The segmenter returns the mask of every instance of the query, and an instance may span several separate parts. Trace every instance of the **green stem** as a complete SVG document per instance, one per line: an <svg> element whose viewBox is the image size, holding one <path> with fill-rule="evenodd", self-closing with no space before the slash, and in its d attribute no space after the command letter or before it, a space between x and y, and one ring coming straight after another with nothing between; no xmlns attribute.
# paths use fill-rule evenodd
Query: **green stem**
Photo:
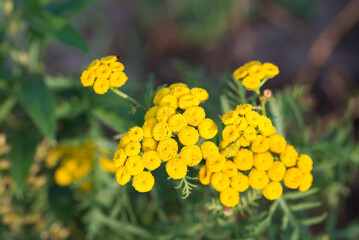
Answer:
<svg viewBox="0 0 359 240"><path fill-rule="evenodd" d="M110 88L114 93L123 98L133 103L135 107L138 107L144 110L145 111L149 110L146 108L148 107L146 107L139 103L139 102L128 95L121 91L116 88Z"/></svg>
<svg viewBox="0 0 359 240"><path fill-rule="evenodd" d="M260 99L262 111L262 115L266 116L266 110L265 105L267 101L262 99L262 97L260 94Z"/></svg>

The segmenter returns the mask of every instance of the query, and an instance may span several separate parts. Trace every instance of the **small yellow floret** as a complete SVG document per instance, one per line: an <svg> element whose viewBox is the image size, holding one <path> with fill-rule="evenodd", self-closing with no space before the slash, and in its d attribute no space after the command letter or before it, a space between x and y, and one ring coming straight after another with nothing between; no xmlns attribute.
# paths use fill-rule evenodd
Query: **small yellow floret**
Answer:
<svg viewBox="0 0 359 240"><path fill-rule="evenodd" d="M252 105L248 104L240 104L242 105L238 105L235 110L238 114L243 116L247 113L252 110Z"/></svg>
<svg viewBox="0 0 359 240"><path fill-rule="evenodd" d="M251 170L248 177L249 179L249 184L253 189L257 189L258 190L262 189L269 183L269 179L265 171L261 171L256 169L252 169L254 170Z"/></svg>
<svg viewBox="0 0 359 240"><path fill-rule="evenodd" d="M278 182L271 182L264 187L263 192L264 197L270 200L274 200L279 198L282 194L283 193L283 189L282 185Z"/></svg>
<svg viewBox="0 0 359 240"><path fill-rule="evenodd" d="M207 169L211 172L218 172L225 168L226 162L226 158L221 154L220 154L215 158L211 158L207 159L206 163Z"/></svg>
<svg viewBox="0 0 359 240"><path fill-rule="evenodd" d="M304 192L308 190L312 185L313 179L313 177L311 173L304 173L303 178L303 180L299 188L299 191Z"/></svg>
<svg viewBox="0 0 359 240"><path fill-rule="evenodd" d="M100 59L100 62L104 64L109 64L113 62L117 61L117 57L113 55L109 56L107 56Z"/></svg>
<svg viewBox="0 0 359 240"><path fill-rule="evenodd" d="M167 122L170 117L174 115L175 115L176 111L173 107L167 106L163 106L158 109L156 116L157 121L162 122L160 121Z"/></svg>
<svg viewBox="0 0 359 240"><path fill-rule="evenodd" d="M281 153L285 150L286 146L286 142L285 138L277 134L275 134L269 137L270 147L270 151L271 151L275 153Z"/></svg>
<svg viewBox="0 0 359 240"><path fill-rule="evenodd" d="M258 88L260 84L260 80L262 80L256 75L250 75L246 77L245 77L242 82L243 86L249 90L254 90Z"/></svg>
<svg viewBox="0 0 359 240"><path fill-rule="evenodd" d="M178 113L172 116L168 119L168 123L169 127L170 128L172 132L178 132L183 129L183 128L187 126L187 120L183 115Z"/></svg>
<svg viewBox="0 0 359 240"><path fill-rule="evenodd" d="M198 175L199 177L199 181L200 181L202 185L207 185L209 184L211 179L212 173L208 171L207 167L205 165L201 167Z"/></svg>
<svg viewBox="0 0 359 240"><path fill-rule="evenodd" d="M285 174L283 179L284 181L285 186L291 189L296 189L302 184L303 180L303 172L301 172L298 168L294 167L289 169L288 169Z"/></svg>
<svg viewBox="0 0 359 240"><path fill-rule="evenodd" d="M166 171L168 175L174 179L180 179L186 176L187 170L187 166L182 159L178 158L171 158L166 164Z"/></svg>
<svg viewBox="0 0 359 240"><path fill-rule="evenodd" d="M152 135L153 137L156 141L160 141L166 138L170 138L172 134L172 132L169 127L167 123L163 122L159 122L153 127L152 131Z"/></svg>
<svg viewBox="0 0 359 240"><path fill-rule="evenodd" d="M226 176L231 177L235 176L238 173L237 166L233 161L229 160L227 162L226 160L226 165L222 171Z"/></svg>
<svg viewBox="0 0 359 240"><path fill-rule="evenodd" d="M234 162L239 170L244 171L250 170L253 166L253 152L247 149L240 149L236 154L234 157Z"/></svg>
<svg viewBox="0 0 359 240"><path fill-rule="evenodd" d="M184 145L192 145L196 144L199 138L199 134L197 130L195 128L188 126L179 131L178 138L180 142Z"/></svg>
<svg viewBox="0 0 359 240"><path fill-rule="evenodd" d="M199 123L198 128L199 133L202 138L206 139L210 139L216 136L217 132L218 132L218 128L214 121L212 119L206 118Z"/></svg>
<svg viewBox="0 0 359 240"><path fill-rule="evenodd" d="M247 122L250 126L257 127L258 123L258 122L260 115L258 112L253 111L249 111L249 112L245 114L245 119L246 117Z"/></svg>
<svg viewBox="0 0 359 240"><path fill-rule="evenodd" d="M204 159L215 158L217 158L219 154L219 152L218 148L215 143L208 141L206 141L202 143L200 148L202 152L202 155Z"/></svg>
<svg viewBox="0 0 359 240"><path fill-rule="evenodd" d="M236 141L240 136L240 134L238 130L235 125L230 124L225 127L222 132L222 136L223 140L227 141L232 142Z"/></svg>
<svg viewBox="0 0 359 240"><path fill-rule="evenodd" d="M279 70L277 66L271 63L265 63L262 65L265 70L266 75L268 78L272 78L277 75L279 74Z"/></svg>
<svg viewBox="0 0 359 240"><path fill-rule="evenodd" d="M153 176L150 172L144 171L138 174L139 175L134 176L133 180L132 185L138 192L148 192L153 188L154 184L155 181Z"/></svg>
<svg viewBox="0 0 359 240"><path fill-rule="evenodd" d="M278 181L278 182L282 180L286 171L286 169L283 163L279 161L275 161L269 169L267 173L269 178L273 181Z"/></svg>
<svg viewBox="0 0 359 240"><path fill-rule="evenodd" d="M234 110L228 112L222 116L222 122L226 125L234 123L235 121L238 117L238 112Z"/></svg>
<svg viewBox="0 0 359 240"><path fill-rule="evenodd" d="M178 103L179 108L184 109L186 109L190 107L194 107L199 105L200 104L200 100L196 97L190 94L186 95L185 95L179 98Z"/></svg>
<svg viewBox="0 0 359 240"><path fill-rule="evenodd" d="M308 173L312 171L313 166L313 162L310 156L306 154L301 154L298 158L297 165L300 170L304 173Z"/></svg>
<svg viewBox="0 0 359 240"><path fill-rule="evenodd" d="M239 198L239 193L233 189L229 187L220 193L220 201L224 206L228 207L232 207L236 206L239 202L240 196Z"/></svg>
<svg viewBox="0 0 359 240"><path fill-rule="evenodd" d="M54 178L55 182L60 186L65 186L69 185L72 181L73 180L72 177L71 173L69 171L62 167L60 167L55 171Z"/></svg>
<svg viewBox="0 0 359 240"><path fill-rule="evenodd" d="M86 70L82 73L82 74L80 78L81 82L84 87L92 86L94 83L96 76L95 72L94 71Z"/></svg>
<svg viewBox="0 0 359 240"><path fill-rule="evenodd" d="M229 177L224 174L225 173L219 172L217 172L213 174L211 178L211 184L216 191L220 192L224 190L229 187L230 181Z"/></svg>
<svg viewBox="0 0 359 240"><path fill-rule="evenodd" d="M152 150L156 150L157 146L157 141L152 138L145 138L142 142L142 152L150 151Z"/></svg>
<svg viewBox="0 0 359 240"><path fill-rule="evenodd" d="M253 140L256 138L257 131L256 130L253 126L249 126L244 130L243 134L244 138L248 141L252 141Z"/></svg>
<svg viewBox="0 0 359 240"><path fill-rule="evenodd" d="M97 59L96 59L88 65L87 70L95 71L100 65L100 61Z"/></svg>
<svg viewBox="0 0 359 240"><path fill-rule="evenodd" d="M125 154L128 156L134 156L140 153L141 148L141 144L139 142L135 141L132 141L128 143L125 147Z"/></svg>
<svg viewBox="0 0 359 240"><path fill-rule="evenodd" d="M261 135L257 135L253 141L252 140L251 150L256 153L260 153L265 152L269 149L270 145L270 140L266 137Z"/></svg>
<svg viewBox="0 0 359 240"><path fill-rule="evenodd" d="M133 156L131 156L127 159L125 164L125 168L128 173L132 175L136 175L143 171L144 168L141 156L137 155Z"/></svg>
<svg viewBox="0 0 359 240"><path fill-rule="evenodd" d="M204 119L206 115L204 109L201 107L189 107L184 111L183 115L187 120L188 124L194 126L198 126L200 122Z"/></svg>
<svg viewBox="0 0 359 240"><path fill-rule="evenodd" d="M161 140L158 144L157 149L157 153L160 159L164 161L166 161L172 158L178 157L177 156L178 149L178 145L177 143L174 139L170 138L168 138Z"/></svg>
<svg viewBox="0 0 359 240"><path fill-rule="evenodd" d="M161 162L161 160L158 155L156 151L147 151L142 155L142 159L144 167L151 171L156 169L160 166Z"/></svg>
<svg viewBox="0 0 359 240"><path fill-rule="evenodd" d="M95 93L99 94L103 94L107 92L109 88L110 84L108 79L102 78L98 78L95 82L93 86Z"/></svg>
<svg viewBox="0 0 359 240"><path fill-rule="evenodd" d="M118 149L115 153L113 158L113 162L116 168L118 168L124 165L125 162L127 158L127 154L126 156L125 151L124 149Z"/></svg>
<svg viewBox="0 0 359 240"><path fill-rule="evenodd" d="M261 153L257 153L254 155L253 162L254 167L259 170L264 171L268 170L272 166L274 158L273 157L269 152L265 152Z"/></svg>
<svg viewBox="0 0 359 240"><path fill-rule="evenodd" d="M111 86L116 88L120 87L124 85L128 79L127 75L123 72L115 72L111 74L109 78L110 84Z"/></svg>
<svg viewBox="0 0 359 240"><path fill-rule="evenodd" d="M127 172L124 166L121 167L116 170L116 176L115 174L117 182L121 185L124 185L129 182L131 178L131 174Z"/></svg>
<svg viewBox="0 0 359 240"><path fill-rule="evenodd" d="M170 89L168 88L163 88L159 90L154 97L153 101L154 105L159 105L159 103L162 98L170 93Z"/></svg>
<svg viewBox="0 0 359 240"><path fill-rule="evenodd" d="M280 159L283 164L287 167L291 167L296 165L298 156L298 154L294 147L291 145L287 145L285 149L280 155Z"/></svg>
<svg viewBox="0 0 359 240"><path fill-rule="evenodd" d="M204 89L200 88L193 88L190 90L190 94L194 96L199 99L201 103L205 102L209 97L209 96L208 92Z"/></svg>
<svg viewBox="0 0 359 240"><path fill-rule="evenodd" d="M132 128L131 128L129 132L128 137L131 139L129 140L136 141L141 141L143 137L143 132L142 128L141 128L137 126Z"/></svg>
<svg viewBox="0 0 359 240"><path fill-rule="evenodd" d="M160 103L159 101L159 106L168 106L174 109L177 109L178 105L177 102L177 98L175 96L168 94L170 95L167 95L161 98Z"/></svg>
<svg viewBox="0 0 359 240"><path fill-rule="evenodd" d="M143 132L143 136L146 138L148 138L152 137L152 132L153 128L157 123L157 119L155 118L148 118L150 119L146 120L142 127Z"/></svg>
<svg viewBox="0 0 359 240"><path fill-rule="evenodd" d="M180 152L180 157L187 165L191 167L196 165L200 163L202 159L202 153L200 149L197 145L189 145L183 147Z"/></svg>
<svg viewBox="0 0 359 240"><path fill-rule="evenodd" d="M151 118L156 118L157 113L159 108L159 106L155 106L151 108L146 112L144 119L146 121L150 119Z"/></svg>
<svg viewBox="0 0 359 240"><path fill-rule="evenodd" d="M232 188L239 192L243 192L247 190L249 186L249 181L247 176L240 172L239 171L236 175L231 177L231 182L230 184Z"/></svg>

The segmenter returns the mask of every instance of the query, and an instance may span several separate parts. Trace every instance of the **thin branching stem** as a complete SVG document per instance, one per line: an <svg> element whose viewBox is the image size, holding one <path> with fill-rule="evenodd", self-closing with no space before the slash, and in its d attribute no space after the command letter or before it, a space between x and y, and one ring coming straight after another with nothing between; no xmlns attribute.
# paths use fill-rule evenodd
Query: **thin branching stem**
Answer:
<svg viewBox="0 0 359 240"><path fill-rule="evenodd" d="M135 107L138 107L144 110L145 111L149 110L145 107L145 106L141 104L136 100L125 93L121 91L116 88L110 88L114 93L123 98L133 103Z"/></svg>

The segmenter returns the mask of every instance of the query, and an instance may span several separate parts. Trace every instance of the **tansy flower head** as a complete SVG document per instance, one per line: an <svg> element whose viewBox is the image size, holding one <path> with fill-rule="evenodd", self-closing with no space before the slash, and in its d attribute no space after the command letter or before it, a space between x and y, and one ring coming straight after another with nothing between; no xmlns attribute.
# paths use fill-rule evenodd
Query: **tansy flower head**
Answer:
<svg viewBox="0 0 359 240"><path fill-rule="evenodd" d="M83 86L86 87L93 86L95 93L99 94L103 94L107 92L110 87L118 88L124 85L128 78L124 72L123 73L124 68L123 64L117 61L117 57L115 56L102 57L101 60L96 59L92 62L82 74L80 78Z"/></svg>

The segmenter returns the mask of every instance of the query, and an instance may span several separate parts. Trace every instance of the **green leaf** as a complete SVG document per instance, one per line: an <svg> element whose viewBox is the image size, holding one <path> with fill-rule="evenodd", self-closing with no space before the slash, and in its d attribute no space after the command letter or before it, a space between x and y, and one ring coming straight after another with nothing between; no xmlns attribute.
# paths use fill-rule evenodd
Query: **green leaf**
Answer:
<svg viewBox="0 0 359 240"><path fill-rule="evenodd" d="M7 116L7 114L11 112L12 108L16 105L17 99L14 97L9 97L9 98L5 100L5 101L1 103L0 108L0 123L1 123L3 119Z"/></svg>
<svg viewBox="0 0 359 240"><path fill-rule="evenodd" d="M70 14L83 9L89 5L90 5L99 1L100 0L75 0L77 1L71 0L68 0L64 1L51 1L47 6L46 4L45 9L57 15L65 15Z"/></svg>
<svg viewBox="0 0 359 240"><path fill-rule="evenodd" d="M315 208L321 206L322 203L320 202L303 202L305 203L300 203L292 205L289 206L292 211L301 211L310 209Z"/></svg>
<svg viewBox="0 0 359 240"><path fill-rule="evenodd" d="M299 222L303 225L304 225L308 226L317 224L323 221L327 216L327 212L324 212L324 213L318 216L313 217L305 219L299 220Z"/></svg>
<svg viewBox="0 0 359 240"><path fill-rule="evenodd" d="M55 100L52 92L48 88L45 84L41 76L32 76L22 82L21 81L20 94L20 100L24 108L31 118L34 123L43 135L51 140L55 139L55 127L56 123L55 114Z"/></svg>
<svg viewBox="0 0 359 240"><path fill-rule="evenodd" d="M102 108L97 108L92 111L95 117L108 126L114 130L118 132L123 132L127 131L130 126L135 124L133 122L127 119L123 118L118 114L114 112L108 111Z"/></svg>
<svg viewBox="0 0 359 240"><path fill-rule="evenodd" d="M317 188L313 188L305 192L295 191L284 194L283 197L285 199L294 199L303 198L311 195L319 191L319 189Z"/></svg>
<svg viewBox="0 0 359 240"><path fill-rule="evenodd" d="M30 168L34 160L35 150L36 152L37 138L27 132L14 132L11 136L10 134L9 142L11 146L11 150L9 154L9 158L11 162L10 174L15 181L17 188L21 188L24 181L27 177L29 173Z"/></svg>
<svg viewBox="0 0 359 240"><path fill-rule="evenodd" d="M65 44L78 49L87 53L90 52L85 41L78 31L69 24L66 20L62 18L45 11L38 10L35 12L29 12L25 17L26 20L30 27L38 31L46 36L50 36Z"/></svg>

